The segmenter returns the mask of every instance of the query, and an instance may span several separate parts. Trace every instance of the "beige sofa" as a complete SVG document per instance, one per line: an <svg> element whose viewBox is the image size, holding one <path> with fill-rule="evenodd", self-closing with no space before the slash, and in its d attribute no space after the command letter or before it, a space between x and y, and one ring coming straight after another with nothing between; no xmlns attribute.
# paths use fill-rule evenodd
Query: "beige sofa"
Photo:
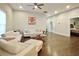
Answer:
<svg viewBox="0 0 79 59"><path fill-rule="evenodd" d="M24 43L19 42L15 40L11 40L7 42L5 40L1 39L0 42L0 55L3 56L37 56L38 54L38 53L42 47L43 42L38 40L32 39L29 40Z"/></svg>
<svg viewBox="0 0 79 59"><path fill-rule="evenodd" d="M39 30L35 30L31 29L33 30L28 30L23 32L25 37L30 36L31 37L35 37L40 34L43 34L43 32Z"/></svg>
<svg viewBox="0 0 79 59"><path fill-rule="evenodd" d="M15 37L15 38L11 40L5 40L7 39L3 40L5 39L0 39L0 55L3 56L37 56L39 51L41 50L43 44L44 43L40 40L31 39L23 43L19 41L21 39L21 35L12 35L16 33L11 32L8 32L7 34L6 32L6 37L10 38L9 37L11 38L12 37L16 36Z"/></svg>
<svg viewBox="0 0 79 59"><path fill-rule="evenodd" d="M20 41L22 36L23 35L18 32L9 31L3 34L5 36L2 38L8 40L13 39L17 39L17 41Z"/></svg>

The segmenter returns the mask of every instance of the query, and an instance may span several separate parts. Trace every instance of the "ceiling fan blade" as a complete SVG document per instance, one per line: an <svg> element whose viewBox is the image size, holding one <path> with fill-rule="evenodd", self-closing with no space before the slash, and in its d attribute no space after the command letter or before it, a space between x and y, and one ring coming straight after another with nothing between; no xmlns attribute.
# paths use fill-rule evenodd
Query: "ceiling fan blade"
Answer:
<svg viewBox="0 0 79 59"><path fill-rule="evenodd" d="M44 4L40 4L37 6L44 6Z"/></svg>
<svg viewBox="0 0 79 59"><path fill-rule="evenodd" d="M42 8L38 6L39 9L43 9Z"/></svg>
<svg viewBox="0 0 79 59"><path fill-rule="evenodd" d="M35 9L34 7L33 10Z"/></svg>
<svg viewBox="0 0 79 59"><path fill-rule="evenodd" d="M34 3L34 5L37 5L37 3Z"/></svg>

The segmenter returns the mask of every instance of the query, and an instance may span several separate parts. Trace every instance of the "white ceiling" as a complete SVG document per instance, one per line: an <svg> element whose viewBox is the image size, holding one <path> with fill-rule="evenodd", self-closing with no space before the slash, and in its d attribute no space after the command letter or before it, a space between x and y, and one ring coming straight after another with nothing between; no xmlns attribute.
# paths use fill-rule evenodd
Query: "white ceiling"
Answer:
<svg viewBox="0 0 79 59"><path fill-rule="evenodd" d="M34 12L45 13L42 11L47 11L48 13L46 14L51 15L55 15L54 11L57 11L58 13L69 10L73 8L75 8L79 6L79 3L44 3L44 6L41 6L42 9L39 9L33 10L33 6L26 6L29 5L33 5L33 3L10 3L9 5L15 10L20 10L32 12ZM66 6L69 5L71 7L67 9ZM19 7L19 6L23 6L23 8L21 10Z"/></svg>

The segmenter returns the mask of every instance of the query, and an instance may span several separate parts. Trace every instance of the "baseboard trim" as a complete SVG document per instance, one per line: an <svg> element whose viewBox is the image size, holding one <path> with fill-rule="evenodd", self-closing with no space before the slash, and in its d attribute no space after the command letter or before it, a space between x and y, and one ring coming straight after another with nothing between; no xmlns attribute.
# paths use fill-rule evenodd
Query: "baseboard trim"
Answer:
<svg viewBox="0 0 79 59"><path fill-rule="evenodd" d="M71 36L61 34L56 32L47 32L50 33L55 34L61 36L70 38L69 37Z"/></svg>

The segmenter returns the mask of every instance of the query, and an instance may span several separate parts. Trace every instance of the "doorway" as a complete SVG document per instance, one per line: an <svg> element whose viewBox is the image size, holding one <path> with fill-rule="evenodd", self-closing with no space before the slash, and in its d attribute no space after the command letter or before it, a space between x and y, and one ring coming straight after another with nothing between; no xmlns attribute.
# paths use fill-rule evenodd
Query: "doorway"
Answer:
<svg viewBox="0 0 79 59"><path fill-rule="evenodd" d="M76 18L71 18L70 21L70 33L71 37L79 37L79 17L74 17Z"/></svg>

